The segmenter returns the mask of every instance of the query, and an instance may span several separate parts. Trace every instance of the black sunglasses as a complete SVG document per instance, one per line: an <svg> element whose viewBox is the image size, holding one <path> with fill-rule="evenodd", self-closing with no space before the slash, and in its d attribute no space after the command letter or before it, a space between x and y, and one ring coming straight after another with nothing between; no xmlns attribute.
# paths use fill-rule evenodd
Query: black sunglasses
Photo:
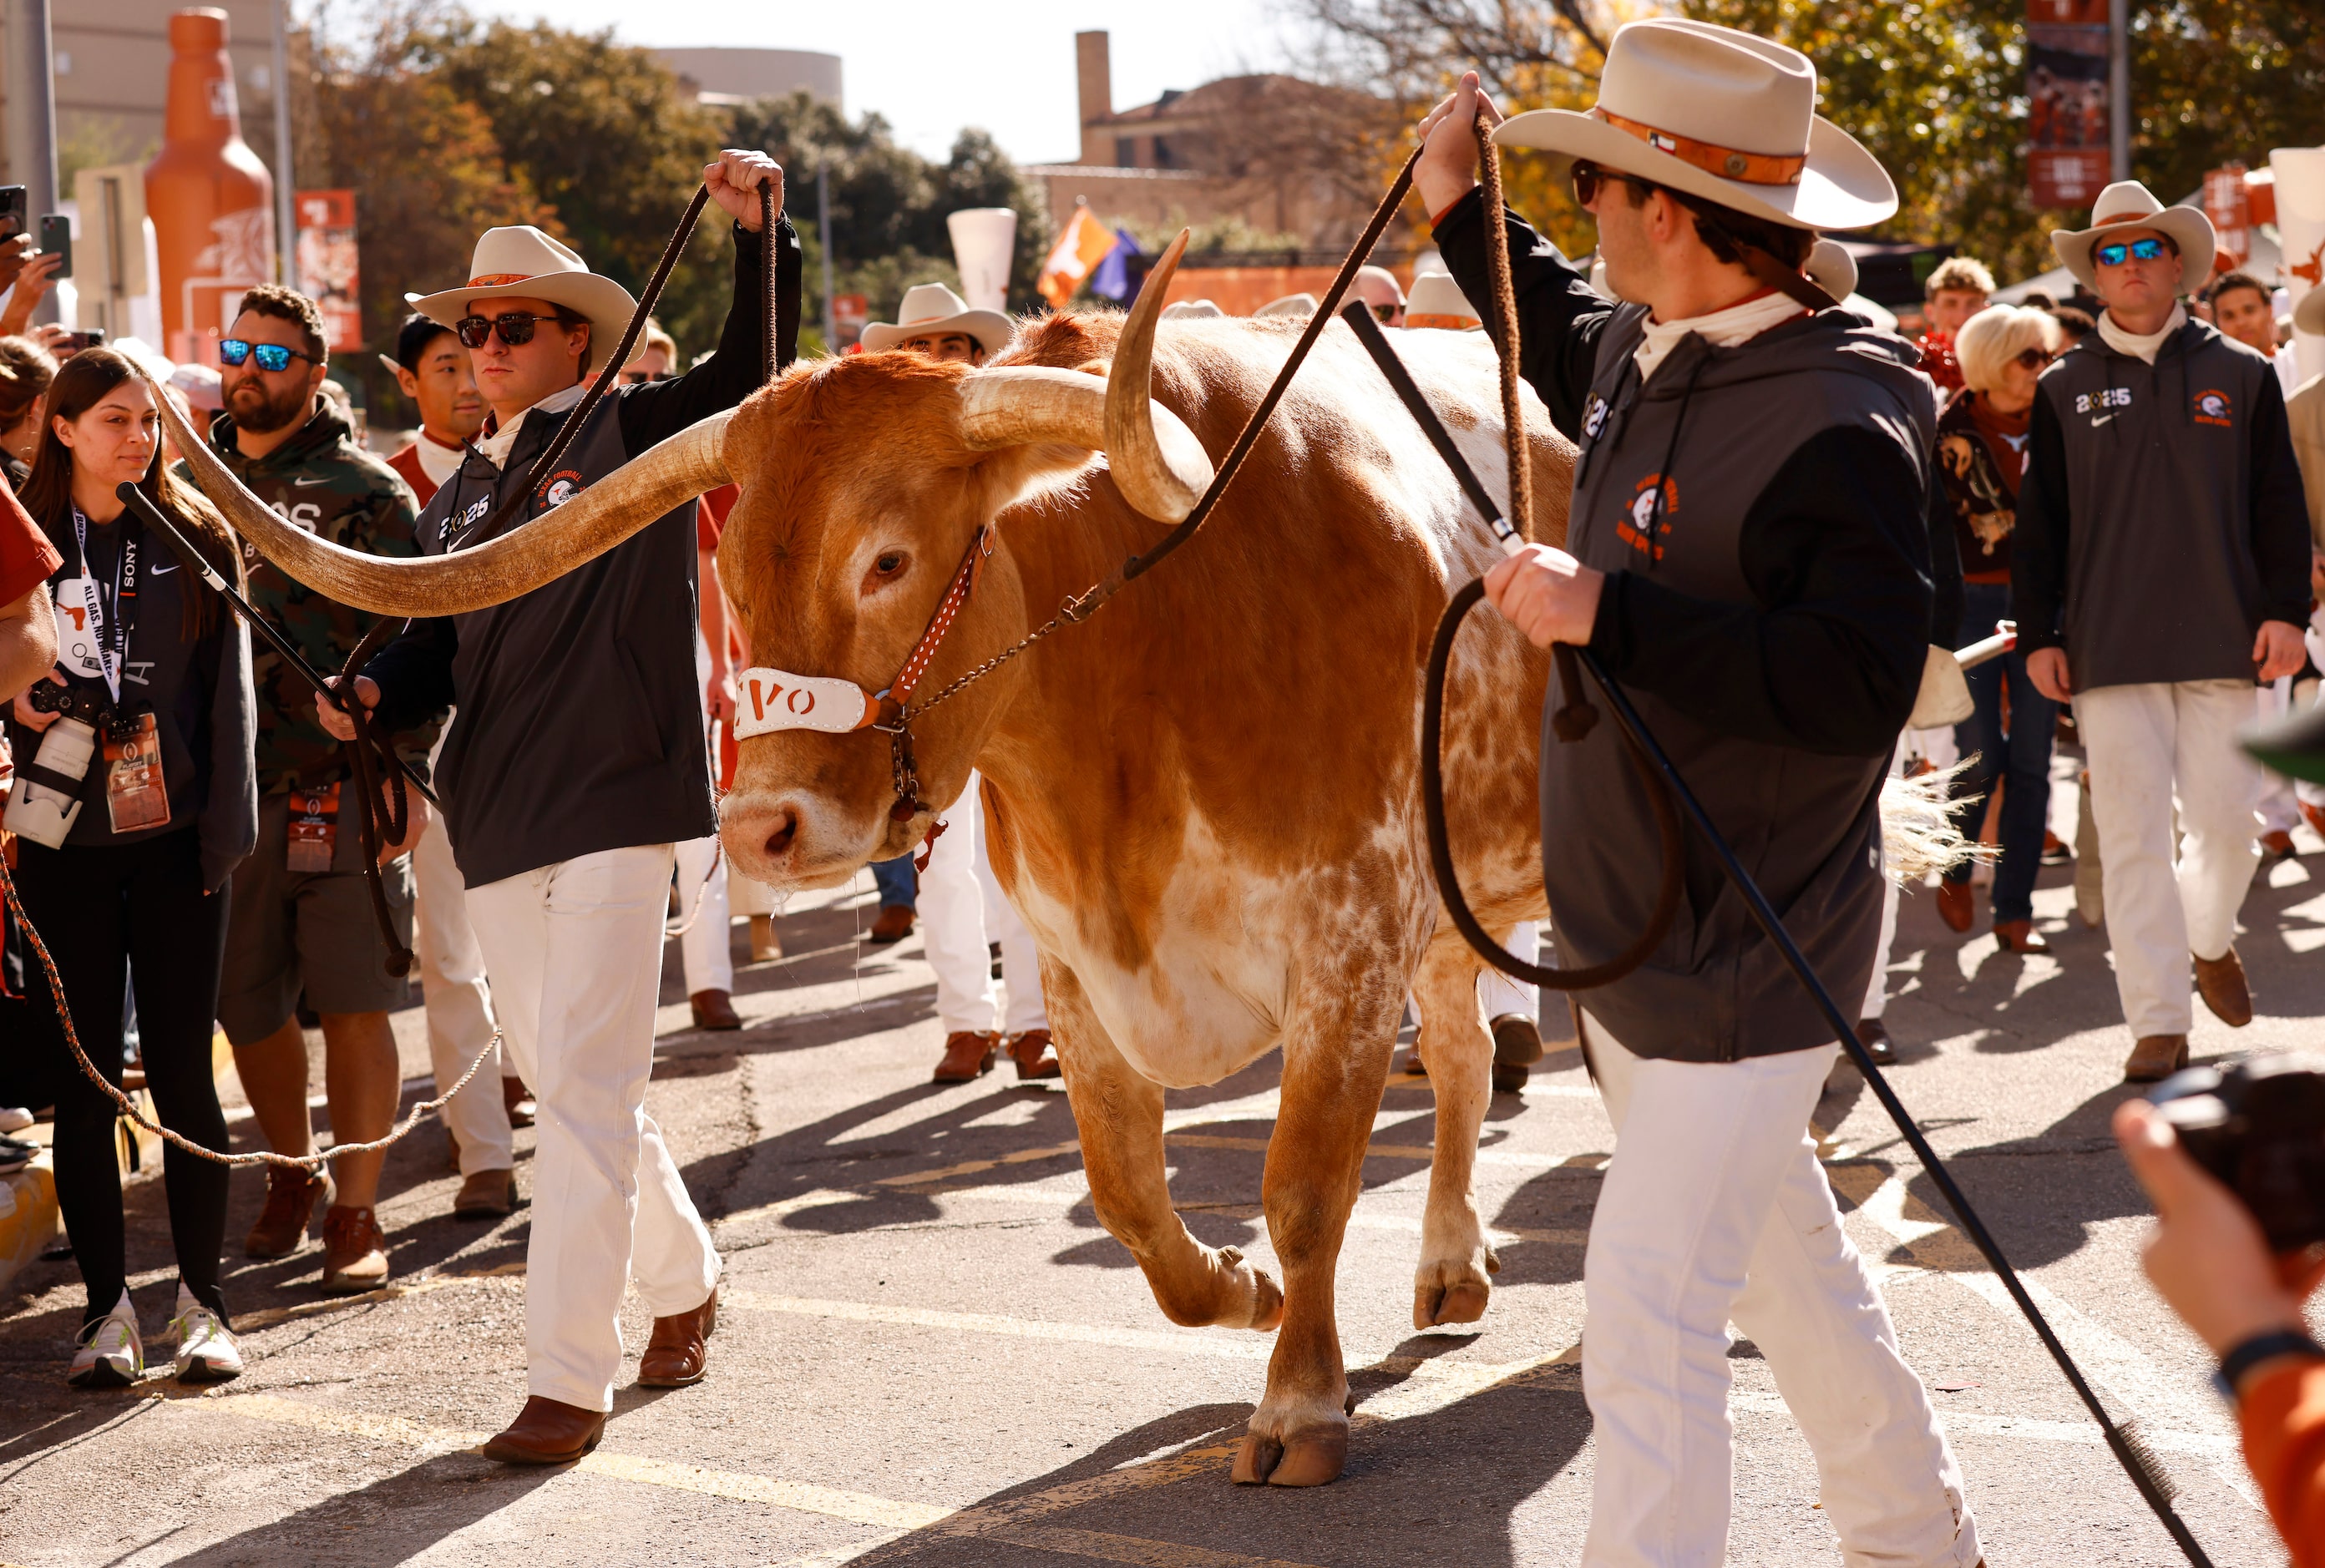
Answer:
<svg viewBox="0 0 2325 1568"><path fill-rule="evenodd" d="M321 360L283 346L273 344L254 344L236 338L224 338L218 343L219 359L226 367L239 368L254 356L263 372L279 373L288 369L293 358L306 360L311 364L322 364Z"/></svg>
<svg viewBox="0 0 2325 1568"><path fill-rule="evenodd" d="M473 350L483 347L490 337L496 334L504 344L512 347L523 346L533 338L537 323L558 320L557 316L512 313L489 319L481 316L468 316L456 323L455 331L463 346Z"/></svg>
<svg viewBox="0 0 2325 1568"><path fill-rule="evenodd" d="M2015 356L2015 363L2026 370L2040 370L2052 363L2056 356L2049 351L2038 346L2030 346Z"/></svg>
<svg viewBox="0 0 2325 1568"><path fill-rule="evenodd" d="M2122 265L2127 256L2143 262L2152 262L2161 259L2166 253L2167 242L2158 237L2144 237L2128 243L2114 242L2098 246L2094 254L2098 263L2108 266Z"/></svg>
<svg viewBox="0 0 2325 1568"><path fill-rule="evenodd" d="M1588 208L1596 201L1604 184L1613 182L1627 183L1635 188L1642 197L1660 188L1651 181L1626 174L1603 169L1587 160L1578 160L1571 167L1572 191L1578 205Z"/></svg>

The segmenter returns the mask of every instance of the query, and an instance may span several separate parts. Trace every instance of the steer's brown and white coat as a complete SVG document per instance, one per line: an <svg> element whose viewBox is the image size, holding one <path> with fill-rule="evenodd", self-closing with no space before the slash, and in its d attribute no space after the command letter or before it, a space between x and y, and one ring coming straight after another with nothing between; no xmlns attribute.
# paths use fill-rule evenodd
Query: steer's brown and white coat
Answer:
<svg viewBox="0 0 2325 1568"><path fill-rule="evenodd" d="M1440 915L1422 826L1416 739L1422 663L1448 593L1495 558L1489 534L1350 333L1329 328L1204 530L1168 563L914 724L923 798L948 801L979 768L996 873L1033 932L1099 1221L1137 1257L1164 1312L1177 1323L1281 1329L1266 1388L1236 1476L1297 1485L1331 1480L1345 1457L1347 1388L1333 1318L1332 1274L1409 987L1426 1013L1438 1132L1413 1312L1418 1326L1481 1316L1492 1268L1471 1181L1493 1052L1474 994L1478 963ZM719 553L757 664L885 686L978 526L997 520L999 545L922 692L1000 650L1164 530L1130 508L1090 452L1052 446L977 452L959 436L960 384L979 373L894 354L816 363L737 410L725 449L743 489ZM1478 617L1461 638L1450 695L1445 770L1465 888L1489 927L1542 914L1533 752L1547 660L1496 618ZM787 731L745 742L722 836L742 872L781 887L830 885L917 841L928 818L896 825L886 738ZM1284 1067L1263 1196L1284 1284L1191 1238L1171 1207L1162 1134L1164 1089L1214 1083L1280 1046ZM1165 326L1155 346L1153 397L1223 454L1287 354L1300 324L1190 321ZM1505 487L1492 350L1478 336L1401 334L1400 351L1488 484ZM997 366L1106 367L1121 318L1069 316L1038 324ZM1571 450L1538 418L1535 490L1563 512ZM1539 537L1561 537L1563 517L1536 520Z"/></svg>
<svg viewBox="0 0 2325 1568"><path fill-rule="evenodd" d="M1264 1394L1234 1470L1238 1480L1313 1485L1340 1472L1348 1429L1332 1277L1409 987L1425 1013L1437 1133L1413 1308L1420 1327L1482 1316L1492 1268L1471 1180L1493 1051L1475 995L1478 962L1440 916L1423 839L1417 750L1422 673L1433 627L1450 592L1496 557L1487 529L1346 327L1331 323L1203 532L1084 623L1067 627L914 724L922 798L950 801L978 767L996 871L1040 944L1044 985L1098 1218L1135 1255L1173 1321L1278 1331ZM528 593L730 476L741 486L718 559L758 664L881 690L896 676L978 529L997 522L997 547L921 689L925 694L1005 648L1182 517L1285 359L1302 323L1190 319L1152 337L1170 255L1132 317L1051 317L983 370L897 352L801 364L737 409L683 431L520 530L453 556L395 561L350 552L296 530L245 491L165 401L163 412L202 485L243 534L297 580L383 615L449 615ZM1496 930L1543 914L1534 750L1548 659L1496 616L1464 630L1450 670L1444 766L1456 859L1472 907ZM931 819L897 823L887 736L785 730L746 740L721 836L742 872L781 887L831 885L919 842ZM1263 1196L1283 1287L1237 1256L1195 1241L1172 1209L1162 1136L1164 1089L1213 1083L1280 1046L1284 1067ZM1485 482L1506 491L1494 354L1481 336L1416 330L1398 347ZM1573 452L1533 407L1534 537L1561 541Z"/></svg>

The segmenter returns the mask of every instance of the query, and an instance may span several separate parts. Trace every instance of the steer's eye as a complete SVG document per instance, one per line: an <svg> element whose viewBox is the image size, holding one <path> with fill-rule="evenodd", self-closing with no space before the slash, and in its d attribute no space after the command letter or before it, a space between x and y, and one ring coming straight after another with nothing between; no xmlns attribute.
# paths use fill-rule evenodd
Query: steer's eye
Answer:
<svg viewBox="0 0 2325 1568"><path fill-rule="evenodd" d="M875 557L866 575L859 592L869 595L899 577L909 563L908 553L899 550L883 551Z"/></svg>

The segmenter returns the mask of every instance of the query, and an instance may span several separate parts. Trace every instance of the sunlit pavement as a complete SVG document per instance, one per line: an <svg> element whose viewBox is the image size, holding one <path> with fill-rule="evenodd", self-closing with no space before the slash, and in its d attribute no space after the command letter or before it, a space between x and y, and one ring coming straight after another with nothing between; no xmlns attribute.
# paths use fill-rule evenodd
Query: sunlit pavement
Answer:
<svg viewBox="0 0 2325 1568"><path fill-rule="evenodd" d="M1499 1565L1576 1561L1590 1495L1590 1428L1576 1371L1583 1239L1611 1135L1574 1049L1557 1043L1524 1094L1493 1101L1478 1182L1504 1264L1483 1333L1414 1335L1409 1314L1432 1107L1425 1079L1392 1078L1339 1271L1339 1321L1359 1407L1347 1476L1312 1492L1231 1487L1227 1457L1264 1379L1267 1338L1169 1325L1124 1250L1095 1224L1063 1093L1015 1084L1009 1066L966 1087L926 1083L942 1042L917 937L887 950L859 944L869 888L796 904L780 921L789 957L741 971L742 1035L692 1031L672 949L651 1103L727 1259L709 1379L687 1390L621 1389L602 1448L577 1468L505 1470L473 1453L521 1404L526 1209L496 1227L453 1221L442 1133L425 1127L391 1157L383 1206L396 1280L378 1296L327 1302L311 1288L320 1250L267 1264L238 1257L264 1178L236 1174L228 1287L252 1369L208 1393L153 1376L130 1392L80 1394L62 1383L81 1288L69 1261L35 1264L0 1303L0 1560L14 1564L734 1563ZM2218 1563L2279 1562L2199 1346L2154 1302L2136 1265L2142 1204L2106 1133L2126 1050L2102 936L2080 927L2062 869L2045 872L2037 910L2058 954L2024 960L1941 927L1927 894L1908 899L1895 956L1896 1084L2111 1403L2139 1420L2181 1484L2182 1511ZM1935 1389L1994 1564L2180 1562L1992 1276L1945 1219L1871 1095L1844 1069L1817 1116L1853 1240L1879 1266L1907 1359ZM2304 831L2306 859L2265 871L2246 908L2245 953L2260 1018L2236 1032L2199 1013L2196 1055L2312 1043L2325 993L2325 853ZM1213 1089L1170 1096L1174 1194L1196 1234L1274 1265L1256 1205L1276 1075L1272 1057ZM1809 1454L1751 1345L1735 1347L1736 1563L1839 1563ZM171 1279L159 1183L132 1186L132 1275L147 1333L158 1339ZM421 1013L397 1015L409 1098L428 1093ZM624 1322L634 1356L646 1323L634 1300ZM532 1133L519 1133L520 1183L529 1188Z"/></svg>

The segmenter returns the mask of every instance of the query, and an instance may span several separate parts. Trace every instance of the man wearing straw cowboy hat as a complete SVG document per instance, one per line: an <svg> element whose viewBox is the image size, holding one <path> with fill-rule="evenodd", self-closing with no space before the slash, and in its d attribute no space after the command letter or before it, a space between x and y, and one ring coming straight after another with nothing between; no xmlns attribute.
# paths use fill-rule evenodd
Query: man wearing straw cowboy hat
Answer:
<svg viewBox="0 0 2325 1568"><path fill-rule="evenodd" d="M1493 300L1472 121L1496 126L1500 143L1548 150L1570 165L1577 200L1595 216L1613 303L1521 219L1507 218L1523 371L1579 453L1566 551L1535 544L1486 579L1494 604L1536 642L1588 645L1619 678L1835 993L1852 998L1866 988L1883 896L1877 797L1923 664L1932 608L1924 510L1936 397L1903 340L1869 330L1802 275L1818 230L1877 224L1895 210L1894 187L1867 151L1815 114L1816 75L1805 56L1751 35L1690 21L1630 23L1613 38L1594 109L1502 118L1471 76L1424 121L1416 182L1450 272L1472 300ZM1690 837L1681 912L1661 948L1630 976L1581 996L1584 1041L1617 1134L1586 1252L1583 1374L1596 1444L1592 1519L1580 1560L1590 1565L1712 1565L1725 1560L1731 1499L1727 1324L1756 1342L1819 1462L1822 1506L1849 1561L1968 1568L1980 1554L1960 1473L1864 1262L1850 1244L1806 1129L1837 1043L1698 837ZM1542 742L1545 888L1563 963L1591 964L1619 952L1649 920L1660 851L1653 816L1612 723L1574 742Z"/></svg>
<svg viewBox="0 0 2325 1568"><path fill-rule="evenodd" d="M612 549L505 604L414 624L375 659L356 691L393 728L412 710L456 704L440 768L449 829L507 1040L540 1104L527 1295L528 1402L484 1453L510 1463L555 1463L580 1457L600 1440L623 1353L617 1314L632 1278L655 1323L638 1370L641 1384L669 1387L699 1380L715 1318L719 1260L655 1121L644 1110L674 845L717 831L696 688L696 507L691 499ZM468 283L412 301L468 345L489 415L482 439L422 512L421 542L430 555L468 549L542 516L663 439L736 404L760 384L765 343L760 187L782 213L782 170L760 152L729 151L704 171L710 198L736 220L734 301L716 355L681 376L612 390L586 419L551 474L532 475L566 413L607 370L636 305L625 290L538 228L495 228L480 239ZM788 220L775 234L778 363L792 357L798 318L799 255ZM336 734L353 735L346 715L318 703Z"/></svg>
<svg viewBox="0 0 2325 1568"><path fill-rule="evenodd" d="M2052 235L2061 262L2107 304L2097 329L2061 355L2038 383L2013 541L2013 606L2030 683L2052 701L2070 702L2086 747L2117 989L2135 1042L2125 1074L2134 1083L2163 1078L2187 1064L2191 972L2209 1010L2232 1028L2250 1022L2251 1000L2234 943L2235 921L2257 860L2254 816L2260 780L2234 738L2254 717L2254 687L2298 671L2310 603L2310 541L2283 393L2269 361L2185 312L2179 297L2211 272L2215 232L2200 209L2164 207L2140 183L2124 180L2101 191L2089 228Z"/></svg>

